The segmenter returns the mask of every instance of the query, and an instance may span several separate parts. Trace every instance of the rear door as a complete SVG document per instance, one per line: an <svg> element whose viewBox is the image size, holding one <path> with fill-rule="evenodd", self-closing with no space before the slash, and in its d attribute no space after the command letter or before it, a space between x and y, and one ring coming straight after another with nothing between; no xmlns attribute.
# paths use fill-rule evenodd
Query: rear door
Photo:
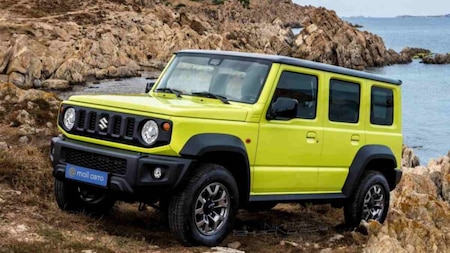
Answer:
<svg viewBox="0 0 450 253"><path fill-rule="evenodd" d="M363 108L367 108L368 98L363 88L367 80L330 73L325 76L325 84L326 92L324 92L326 102L324 103L325 109L323 148L318 178L317 191L324 193L340 193L347 176L350 166L356 154L361 147L365 145L366 139L365 130L366 114Z"/></svg>

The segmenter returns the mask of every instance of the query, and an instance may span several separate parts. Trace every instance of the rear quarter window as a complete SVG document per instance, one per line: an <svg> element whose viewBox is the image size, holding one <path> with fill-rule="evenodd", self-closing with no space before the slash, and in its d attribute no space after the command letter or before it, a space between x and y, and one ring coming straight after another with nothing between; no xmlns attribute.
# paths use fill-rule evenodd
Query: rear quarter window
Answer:
<svg viewBox="0 0 450 253"><path fill-rule="evenodd" d="M390 89L373 86L371 89L371 109L370 120L371 124L380 125L393 125L394 104L393 91Z"/></svg>

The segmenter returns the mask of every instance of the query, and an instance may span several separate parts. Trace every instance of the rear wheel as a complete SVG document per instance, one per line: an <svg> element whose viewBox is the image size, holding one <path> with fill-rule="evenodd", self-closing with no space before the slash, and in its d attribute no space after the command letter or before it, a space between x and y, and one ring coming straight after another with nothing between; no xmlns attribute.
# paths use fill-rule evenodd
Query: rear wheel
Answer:
<svg viewBox="0 0 450 253"><path fill-rule="evenodd" d="M238 206L238 189L235 181L231 173L221 166L216 164L201 164L183 189L173 195L168 208L169 226L172 232L177 238L181 242L186 245L199 244L209 246L215 246L222 242L231 229Z"/></svg>
<svg viewBox="0 0 450 253"><path fill-rule="evenodd" d="M361 220L375 220L381 223L383 223L387 215L389 206L390 194L388 183L384 175L376 171L366 171L363 175L361 180L354 194L348 203L344 207L345 220L347 225L353 227L358 226Z"/></svg>
<svg viewBox="0 0 450 253"><path fill-rule="evenodd" d="M103 215L108 213L112 208L115 204L116 200L109 195L105 190L95 188L83 185L79 185L73 184L69 182L65 182L55 179L54 182L54 190L56 201L60 209L66 211L81 212L85 212L89 214L96 215Z"/></svg>

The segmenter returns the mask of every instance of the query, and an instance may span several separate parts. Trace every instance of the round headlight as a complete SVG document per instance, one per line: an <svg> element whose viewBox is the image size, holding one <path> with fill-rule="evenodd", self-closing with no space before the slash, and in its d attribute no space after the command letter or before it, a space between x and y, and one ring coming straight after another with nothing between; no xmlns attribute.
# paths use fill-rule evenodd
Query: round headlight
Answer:
<svg viewBox="0 0 450 253"><path fill-rule="evenodd" d="M75 122L75 109L73 108L67 108L64 114L63 122L64 126L68 131L72 130L73 127Z"/></svg>
<svg viewBox="0 0 450 253"><path fill-rule="evenodd" d="M147 144L150 145L154 144L158 138L159 132L158 126L156 122L152 120L148 120L143 126L141 133L142 140Z"/></svg>

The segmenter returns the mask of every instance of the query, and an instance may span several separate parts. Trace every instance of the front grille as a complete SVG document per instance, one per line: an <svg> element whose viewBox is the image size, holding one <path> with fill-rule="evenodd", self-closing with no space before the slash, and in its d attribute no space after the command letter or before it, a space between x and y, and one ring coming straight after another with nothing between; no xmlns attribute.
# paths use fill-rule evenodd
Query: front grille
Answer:
<svg viewBox="0 0 450 253"><path fill-rule="evenodd" d="M62 148L62 157L65 157L65 162L71 164L87 168L108 172L115 174L123 175L126 173L127 161L126 159L119 158L82 151L68 148Z"/></svg>
<svg viewBox="0 0 450 253"><path fill-rule="evenodd" d="M164 131L160 129L157 142L150 146L144 143L141 139L140 127L149 119L154 120L160 127L164 122L172 123L168 120L145 117L143 116L91 108L87 108L69 105L64 105L63 110L68 107L75 108L76 112L75 127L69 131L66 130L63 123L63 117L59 117L59 125L69 133L75 135L84 136L96 139L136 146L145 147L155 147L165 145L170 143L172 128L168 131Z"/></svg>
<svg viewBox="0 0 450 253"><path fill-rule="evenodd" d="M72 131L77 134L104 140L126 143L127 144L136 144L138 143L134 135L135 129L135 116L131 116L110 112L104 112L80 108L78 111L78 116L76 120L76 128Z"/></svg>

